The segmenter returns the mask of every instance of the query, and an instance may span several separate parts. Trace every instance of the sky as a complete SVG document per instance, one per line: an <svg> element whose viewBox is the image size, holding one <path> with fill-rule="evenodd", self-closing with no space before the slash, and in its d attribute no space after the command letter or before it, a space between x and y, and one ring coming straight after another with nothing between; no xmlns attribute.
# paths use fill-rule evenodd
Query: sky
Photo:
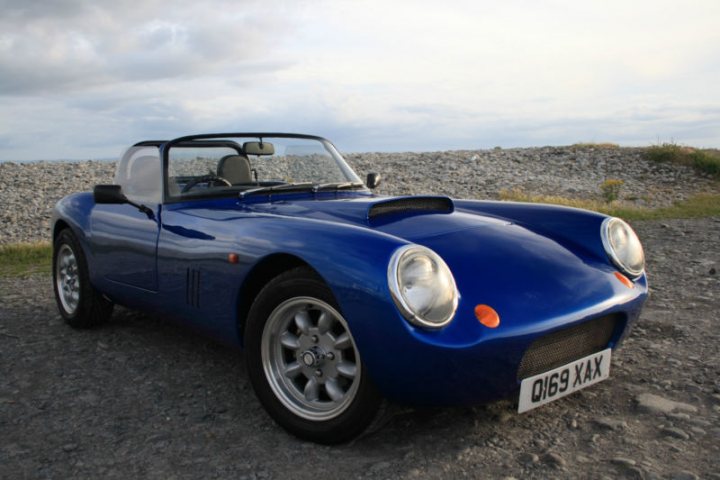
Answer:
<svg viewBox="0 0 720 480"><path fill-rule="evenodd" d="M212 132L280 131L315 134L330 138L341 151L410 151L560 145L582 142L612 142L627 146L672 142L703 147L720 147L720 2L716 0L537 0L333 1L219 0L194 1L122 0L0 0L0 161L112 158L136 141Z"/></svg>

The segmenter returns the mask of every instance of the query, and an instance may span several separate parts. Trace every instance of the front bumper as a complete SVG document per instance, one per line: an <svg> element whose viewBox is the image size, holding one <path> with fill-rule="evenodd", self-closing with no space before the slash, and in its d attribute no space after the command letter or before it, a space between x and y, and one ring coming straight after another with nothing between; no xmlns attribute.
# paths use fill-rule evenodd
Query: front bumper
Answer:
<svg viewBox="0 0 720 480"><path fill-rule="evenodd" d="M371 312L373 305L366 304L355 311L366 318L349 318L364 363L374 383L388 399L402 404L437 406L460 405L476 405L508 397L517 393L522 379L604 349L617 347L635 322L647 297L647 284L644 276L637 281L634 289L617 290L617 294L589 306L549 318L527 319L521 322L508 322L493 330L482 327L472 315L470 307L461 305L454 321L454 330L440 334L416 328L408 324L394 309L384 308L387 316L381 319L384 324L380 330L367 329L367 318L377 317L377 311ZM540 361L529 362L526 352L531 348L539 353ZM598 340L598 331L607 336ZM606 325L599 329L591 326L600 324Z"/></svg>

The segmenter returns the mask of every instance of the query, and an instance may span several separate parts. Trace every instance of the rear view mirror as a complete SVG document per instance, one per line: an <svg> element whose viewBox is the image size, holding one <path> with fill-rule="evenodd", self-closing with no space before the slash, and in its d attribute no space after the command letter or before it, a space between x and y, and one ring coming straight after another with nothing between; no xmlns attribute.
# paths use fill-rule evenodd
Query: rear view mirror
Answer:
<svg viewBox="0 0 720 480"><path fill-rule="evenodd" d="M122 192L120 185L95 185L93 192L94 200L96 204L121 204L126 203L129 201Z"/></svg>
<svg viewBox="0 0 720 480"><path fill-rule="evenodd" d="M366 181L366 186L371 189L374 189L381 184L381 175L378 173L370 172L372 173L368 173Z"/></svg>
<svg viewBox="0 0 720 480"><path fill-rule="evenodd" d="M243 150L246 155L274 155L275 152L273 144L268 142L245 142L243 145Z"/></svg>

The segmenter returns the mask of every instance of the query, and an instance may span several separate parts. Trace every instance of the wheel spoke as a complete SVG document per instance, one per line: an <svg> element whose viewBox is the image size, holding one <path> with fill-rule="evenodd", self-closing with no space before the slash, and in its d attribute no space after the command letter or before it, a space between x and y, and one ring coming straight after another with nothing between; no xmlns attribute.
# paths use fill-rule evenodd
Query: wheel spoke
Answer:
<svg viewBox="0 0 720 480"><path fill-rule="evenodd" d="M331 315L327 312L323 311L319 317L318 322L318 329L320 334L324 334L328 332L332 325L334 320Z"/></svg>
<svg viewBox="0 0 720 480"><path fill-rule="evenodd" d="M334 343L335 348L342 350L348 348L352 346L352 341L350 336L347 332L343 332L342 334L338 336L335 340L335 345Z"/></svg>
<svg viewBox="0 0 720 480"><path fill-rule="evenodd" d="M281 335L280 342L284 347L292 350L296 350L300 348L299 339L295 335L290 332L286 331Z"/></svg>
<svg viewBox="0 0 720 480"><path fill-rule="evenodd" d="M325 385L325 389L329 397L335 402L339 402L344 396L344 392L338 383L337 379L331 378L326 381Z"/></svg>
<svg viewBox="0 0 720 480"><path fill-rule="evenodd" d="M306 400L312 402L317 401L319 397L319 384L315 378L310 378L305 386L304 391L304 395Z"/></svg>
<svg viewBox="0 0 720 480"><path fill-rule="evenodd" d="M294 321L298 328L303 334L307 335L309 334L309 330L312 326L310 318L307 311L303 310L296 313L294 317Z"/></svg>
<svg viewBox="0 0 720 480"><path fill-rule="evenodd" d="M355 378L357 372L357 368L355 364L348 362L341 362L336 366L338 373L347 378L351 379Z"/></svg>
<svg viewBox="0 0 720 480"><path fill-rule="evenodd" d="M293 363L286 365L286 366L283 373L286 377L291 378L291 379L297 377L302 371L302 366L297 362L293 362Z"/></svg>

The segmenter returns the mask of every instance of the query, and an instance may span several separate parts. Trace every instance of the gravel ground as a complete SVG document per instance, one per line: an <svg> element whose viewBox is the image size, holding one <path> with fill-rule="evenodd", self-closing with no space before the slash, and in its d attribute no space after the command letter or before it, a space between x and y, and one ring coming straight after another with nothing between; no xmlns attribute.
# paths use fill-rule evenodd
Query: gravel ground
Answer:
<svg viewBox="0 0 720 480"><path fill-rule="evenodd" d="M720 218L635 223L646 248L652 295L638 325L615 358L610 380L524 415L517 415L510 400L476 408L419 410L393 407L381 426L347 446L325 447L299 441L276 426L255 400L239 353L198 337L161 318L118 308L109 324L92 331L75 331L64 325L55 309L49 275L0 279L0 478L310 478L618 478L720 478L720 366L718 316L720 294L718 273ZM501 190L517 188L536 194L558 194L574 198L599 198L599 184L607 178L623 179L623 202L658 207L701 191L718 191L718 184L688 168L645 162L637 149L548 148L391 154L351 154L346 157L361 175L378 170L385 177L380 194L433 193L469 198L496 198ZM62 195L112 181L113 162L48 163L0 164L0 227L5 233L0 243L47 240L50 208Z"/></svg>
<svg viewBox="0 0 720 480"><path fill-rule="evenodd" d="M502 190L518 189L535 194L562 195L570 198L601 199L600 184L607 179L623 179L621 198L625 204L651 207L664 206L698 192L720 192L718 183L688 167L650 162L642 159L641 148L600 148L545 147L521 149L432 152L428 153L366 153L345 155L348 161L364 179L369 171L381 172L383 182L376 192L380 194L441 194L459 198L496 199ZM112 183L115 167L114 162L70 162L0 163L0 227L3 233L0 244L48 240L50 215L54 204L65 195L79 191L90 191L95 184Z"/></svg>
<svg viewBox="0 0 720 480"><path fill-rule="evenodd" d="M652 294L641 319L622 349L615 354L611 379L524 415L515 414L510 400L470 409L395 410L382 427L349 444L338 447L325 447L299 441L276 426L255 400L239 353L208 342L157 317L118 308L109 324L91 331L76 331L64 325L56 312L48 275L0 279L0 478L244 478L249 479L394 478L720 478L720 332L717 313L720 309L719 264L720 217L710 219L639 222L635 225L646 246Z"/></svg>

